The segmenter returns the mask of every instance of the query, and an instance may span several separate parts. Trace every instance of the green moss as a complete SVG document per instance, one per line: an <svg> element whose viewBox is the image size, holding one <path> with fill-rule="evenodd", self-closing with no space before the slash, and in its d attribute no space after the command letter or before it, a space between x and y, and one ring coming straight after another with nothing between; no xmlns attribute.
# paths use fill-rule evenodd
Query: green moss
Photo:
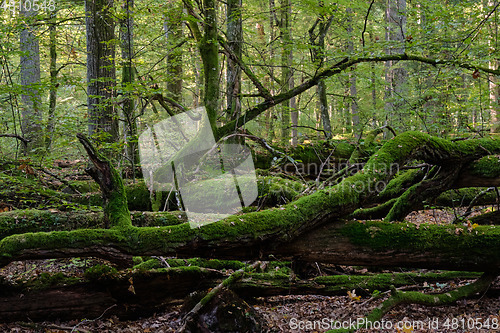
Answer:
<svg viewBox="0 0 500 333"><path fill-rule="evenodd" d="M350 222L345 224L340 231L343 235L349 237L350 241L357 245L366 246L379 251L390 250L414 250L418 251L433 250L442 253L467 253L471 256L477 255L485 257L484 249L490 249L490 254L491 258L500 258L500 253L494 250L498 247L498 240L500 236L500 229L492 226L480 226L470 231L465 227L453 225L445 225L423 224L418 226L408 223L390 223L374 221L360 222Z"/></svg>
<svg viewBox="0 0 500 333"><path fill-rule="evenodd" d="M439 273L414 273L410 272L406 273L384 273L369 275L346 275L322 276L314 278L314 282L320 284L325 285L326 289L331 291L342 290L350 290L354 289L361 290L367 290L371 292L378 290L386 290L393 286L397 286L434 281L448 281L457 278L478 278L482 273L470 272L444 271Z"/></svg>
<svg viewBox="0 0 500 333"><path fill-rule="evenodd" d="M102 220L102 213L88 211L64 212L51 212L47 210L29 210L16 210L8 212L0 213L0 239L13 234L17 234L29 232L61 230L87 228L97 228L105 226Z"/></svg>
<svg viewBox="0 0 500 333"><path fill-rule="evenodd" d="M306 185L300 182L273 176L265 176L263 177L258 177L257 182L259 198L265 198L265 204L271 206L287 203L294 200L306 187Z"/></svg>
<svg viewBox="0 0 500 333"><path fill-rule="evenodd" d="M104 228L103 213L98 211L88 211L84 210L72 212L63 212L57 211L53 212L46 210L36 210L29 209L25 210L17 210L0 213L0 239L15 234L43 231L43 232L67 230L83 229ZM167 226L181 224L187 222L186 215L181 212L132 212L131 217L135 226L141 227L146 226L150 227Z"/></svg>
<svg viewBox="0 0 500 333"><path fill-rule="evenodd" d="M72 187L82 193L94 192L99 191L99 185L93 181L87 181L83 180L85 181L71 181L70 184Z"/></svg>
<svg viewBox="0 0 500 333"><path fill-rule="evenodd" d="M230 260L207 259L197 258L191 258L187 259L164 259L170 267L177 267L194 266L213 269L217 270L230 269L235 270L240 269L245 267L246 265L240 261ZM163 263L157 259L153 258L134 266L135 269L142 269L147 270L164 267Z"/></svg>
<svg viewBox="0 0 500 333"><path fill-rule="evenodd" d="M364 220L377 219L384 218L393 206L397 199L398 198L393 198L375 207L358 209L351 214L351 218Z"/></svg>
<svg viewBox="0 0 500 333"><path fill-rule="evenodd" d="M87 269L84 273L84 276L87 280L92 281L97 281L108 280L116 278L119 274L116 268L112 267L108 265L97 265Z"/></svg>
<svg viewBox="0 0 500 333"><path fill-rule="evenodd" d="M492 178L496 178L500 177L500 156L496 155L497 156L490 155L482 158L474 162L469 166L469 170L470 170L472 174L483 177Z"/></svg>
<svg viewBox="0 0 500 333"><path fill-rule="evenodd" d="M424 173L421 169L412 169L410 170L405 170L396 175L395 178L391 179L384 189L379 195L382 198L393 198L400 195L403 190L420 178L423 177Z"/></svg>
<svg viewBox="0 0 500 333"><path fill-rule="evenodd" d="M66 286L75 284L81 282L81 279L77 277L69 277L65 275L61 272L53 273L47 273L43 272L39 276L34 278L27 282L22 284L23 289L36 290L44 290L50 287L57 286Z"/></svg>
<svg viewBox="0 0 500 333"><path fill-rule="evenodd" d="M403 220L411 210L414 204L412 197L416 196L417 190L420 186L420 182L412 186L401 195L397 199L391 208L389 212L385 218L385 221L390 221Z"/></svg>
<svg viewBox="0 0 500 333"><path fill-rule="evenodd" d="M49 188L39 179L32 177L26 177L26 175L12 176L4 173L0 173L0 183L2 186L0 189L0 202L11 204L18 209L26 209L28 208L43 209L55 208L61 210L75 210L89 208L79 203L78 196L62 192Z"/></svg>
<svg viewBox="0 0 500 333"><path fill-rule="evenodd" d="M164 212L139 212L131 212L131 216L132 220L134 226L141 227L150 226L171 226L181 224L187 222L187 217L185 213L180 211Z"/></svg>
<svg viewBox="0 0 500 333"><path fill-rule="evenodd" d="M135 210L146 211L151 210L150 194L143 180L141 180L135 183L128 184L125 188L125 193L127 198L128 208L131 210Z"/></svg>

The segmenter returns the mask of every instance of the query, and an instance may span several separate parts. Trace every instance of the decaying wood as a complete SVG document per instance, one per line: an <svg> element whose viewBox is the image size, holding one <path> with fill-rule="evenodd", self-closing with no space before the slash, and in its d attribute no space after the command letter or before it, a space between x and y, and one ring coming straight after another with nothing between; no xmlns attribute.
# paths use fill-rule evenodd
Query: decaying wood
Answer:
<svg viewBox="0 0 500 333"><path fill-rule="evenodd" d="M86 281L66 286L62 285L44 287L38 290L21 289L4 286L0 289L0 321L5 322L25 320L42 321L53 319L69 319L96 318L106 310L106 315L116 315L123 319L146 316L159 311L169 304L177 303L195 291L205 291L226 281L225 276L219 271L204 268L194 269L174 269L159 271L142 271L124 273L112 278L93 281ZM349 285L323 276L312 279L302 280L285 275L277 276L270 274L238 274L238 279L233 279L230 289L245 298L280 295L284 294L295 295L309 294L330 296L335 295L344 295L353 289L359 294L369 294L375 290L384 291L392 287L425 282L429 283L447 281L457 278L464 279L478 278L476 273L457 272L453 274L423 274L419 276L403 273L357 276L352 276L353 283ZM349 276L340 276L349 280Z"/></svg>

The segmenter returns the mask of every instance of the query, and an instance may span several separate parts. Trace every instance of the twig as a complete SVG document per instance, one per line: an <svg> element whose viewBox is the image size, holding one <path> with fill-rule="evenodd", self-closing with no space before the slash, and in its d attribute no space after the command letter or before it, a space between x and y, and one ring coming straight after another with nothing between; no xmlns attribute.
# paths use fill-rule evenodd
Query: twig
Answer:
<svg viewBox="0 0 500 333"><path fill-rule="evenodd" d="M299 125L293 125L288 127L285 129L296 128L305 128L313 130L320 132L322 132L326 137L326 131L322 129L318 129L311 126Z"/></svg>
<svg viewBox="0 0 500 333"><path fill-rule="evenodd" d="M92 322L96 321L100 319L104 316L107 311L117 306L118 305L114 304L112 305L106 309L104 311L100 316L94 319L90 320L84 320L76 325L72 328L71 333L76 332L75 329L77 329L77 327L83 324L88 322ZM79 328L78 330L80 330Z"/></svg>
<svg viewBox="0 0 500 333"><path fill-rule="evenodd" d="M323 171L324 166L328 163L330 158L335 151L336 146L335 148L331 150L330 154L328 156L325 160L325 161L321 163L319 172L317 177L315 181L318 184L322 173Z"/></svg>
<svg viewBox="0 0 500 333"><path fill-rule="evenodd" d="M367 25L367 21L373 5L375 0L372 0L370 4L365 17L363 30L361 34L362 42L362 46L365 47L365 41L364 34L366 31Z"/></svg>
<svg viewBox="0 0 500 333"><path fill-rule="evenodd" d="M460 216L456 217L452 223L453 224L459 223L461 221L470 215L473 211L472 209L478 199L487 193L496 189L496 187L490 187L485 190L482 191L473 198L470 203L465 212Z"/></svg>
<svg viewBox="0 0 500 333"><path fill-rule="evenodd" d="M169 268L171 267L165 259L161 256L152 256L152 258L156 259L165 267Z"/></svg>
<svg viewBox="0 0 500 333"><path fill-rule="evenodd" d="M32 140L28 139L27 139L19 135L13 134L0 134L0 137L7 137L16 138L18 140L22 141L25 146Z"/></svg>
<svg viewBox="0 0 500 333"><path fill-rule="evenodd" d="M76 193L81 195L81 194L71 183L64 179L63 179L55 174L43 168L36 168L44 173L51 176L55 178L63 183Z"/></svg>

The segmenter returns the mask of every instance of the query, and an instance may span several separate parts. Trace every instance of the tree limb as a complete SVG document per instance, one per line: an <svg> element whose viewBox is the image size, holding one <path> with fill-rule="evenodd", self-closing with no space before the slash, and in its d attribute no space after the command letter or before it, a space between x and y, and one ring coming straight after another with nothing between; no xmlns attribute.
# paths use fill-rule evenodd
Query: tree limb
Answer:
<svg viewBox="0 0 500 333"><path fill-rule="evenodd" d="M283 93L273 96L272 100L267 100L254 106L246 111L245 114L238 118L225 124L225 125L218 129L218 138L222 137L242 126L249 121L254 119L263 112L272 107L282 102L300 94L314 86L322 79L338 74L355 65L361 63L392 61L414 61L429 64L433 66L444 65L454 66L473 71L477 70L497 75L500 75L500 69L492 69L482 66L470 64L455 60L429 58L421 56L404 54L397 54L393 55L384 55L372 57L345 58L333 65L323 71L319 72L310 79L295 87Z"/></svg>

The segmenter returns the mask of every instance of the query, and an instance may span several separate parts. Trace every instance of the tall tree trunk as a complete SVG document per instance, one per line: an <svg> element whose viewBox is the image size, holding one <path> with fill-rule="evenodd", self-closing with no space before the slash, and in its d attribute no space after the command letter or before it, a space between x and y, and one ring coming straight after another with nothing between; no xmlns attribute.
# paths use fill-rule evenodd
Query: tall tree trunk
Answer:
<svg viewBox="0 0 500 333"><path fill-rule="evenodd" d="M489 82L489 93L490 101L489 105L490 113L490 124L492 133L500 133L500 126L498 116L499 100L498 102L499 89L497 81L497 76L490 74L488 82ZM490 51L496 51L497 47L497 42L496 38L498 30L496 20L493 20L492 32L490 34L488 41ZM498 68L498 63L499 63L497 59L493 59L489 61L489 68L494 69ZM487 4L489 9L494 6L494 2L492 0L488 0Z"/></svg>
<svg viewBox="0 0 500 333"><path fill-rule="evenodd" d="M164 24L164 28L165 36L169 50L168 49L167 62L167 77L166 88L171 98L180 103L182 102L183 72L183 68L182 64L183 54L181 47L179 46L182 36L182 22L183 8L181 2L177 1L178 2L167 2L168 9L166 13Z"/></svg>
<svg viewBox="0 0 500 333"><path fill-rule="evenodd" d="M320 117L322 126L325 133L326 138L329 139L332 137L332 133L331 122L329 114L327 98L326 84L324 79L319 81L317 87L318 101L320 112Z"/></svg>
<svg viewBox="0 0 500 333"><path fill-rule="evenodd" d="M359 127L360 120L359 115L357 100L357 88L356 75L353 73L354 67L349 74L349 85L350 107L352 123L352 129L355 136L358 140L361 136L361 130ZM353 31L352 24L352 18L353 12L351 8L348 8L347 11L348 18L347 27L348 36L349 36L347 47L348 49L348 53L352 55L354 54L354 44L352 38Z"/></svg>
<svg viewBox="0 0 500 333"><path fill-rule="evenodd" d="M50 15L49 34L49 41L50 63L50 80L49 105L45 144L47 149L50 149L52 142L54 134L55 122L55 113L57 98L57 51L56 26L55 22L57 17L57 11L53 11Z"/></svg>
<svg viewBox="0 0 500 333"><path fill-rule="evenodd" d="M218 44L217 39L218 35L217 28L217 21L216 0L203 0L203 5L205 24L205 31L199 46L203 64L204 72L204 102L210 124L214 133L215 138L218 139L216 121L217 121L219 101L220 86L219 79L219 67Z"/></svg>
<svg viewBox="0 0 500 333"><path fill-rule="evenodd" d="M297 105L296 98L294 95L290 100L290 105L291 113L290 111L292 128L291 134L292 140L291 142L292 146L296 146L298 143L298 130L299 112L297 109ZM290 80L290 89L294 87L294 82L293 75Z"/></svg>
<svg viewBox="0 0 500 333"><path fill-rule="evenodd" d="M134 50L133 46L134 32L133 33L134 21L133 16L134 0L123 0L122 6L125 17L120 20L120 40L122 60L122 86L124 89L123 114L126 121L125 128L125 139L127 146L127 156L130 163L131 163L133 175L135 175L135 167L139 162L137 123L134 113L135 105L134 100L131 94L132 85L135 79L134 74L134 68L132 61Z"/></svg>
<svg viewBox="0 0 500 333"><path fill-rule="evenodd" d="M227 3L227 35L228 45L232 53L241 60L242 54L243 33L242 28L242 18L241 14L242 6L242 0L229 0ZM229 119L234 119L238 118L241 112L241 104L240 100L241 86L241 68L228 56L227 63L227 107L229 114Z"/></svg>
<svg viewBox="0 0 500 333"><path fill-rule="evenodd" d="M41 106L40 75L40 63L39 42L36 33L36 27L35 22L37 13L30 4L25 6L23 1L22 0L21 11L21 15L25 23L23 29L20 34L20 48L21 52L20 63L20 72L22 91L22 116L21 129L24 137L31 140L26 146L25 154L28 154L31 150L45 146L42 131L42 113ZM26 7L31 9L26 11Z"/></svg>
<svg viewBox="0 0 500 333"><path fill-rule="evenodd" d="M102 141L115 142L118 138L118 124L114 104L110 102L114 96L115 84L115 66L114 62L115 54L114 37L115 39L114 30L115 23L111 11L113 7L113 0L86 0L85 5L86 17L87 53L87 102L89 118L89 123L88 127L89 135L95 136Z"/></svg>
<svg viewBox="0 0 500 333"><path fill-rule="evenodd" d="M318 69L322 67L325 57L325 38L333 19L333 15L328 18L324 15L320 14L313 25L309 30L309 41L311 45L311 53L313 62ZM328 109L326 85L325 79L321 79L318 83L317 88L319 112L319 116L321 120L321 123L327 139L331 138L332 134L331 122ZM319 1L319 6L323 7L323 2Z"/></svg>
<svg viewBox="0 0 500 333"><path fill-rule="evenodd" d="M401 126L403 122L402 115L402 109L403 103L399 101L404 95L404 91L407 78L407 71L403 68L393 68L397 63L397 61L387 61L385 77L386 81L385 103L386 117L386 124L396 122ZM390 44L386 49L386 53L390 55L395 54L403 54L405 51L404 39L406 34L406 0L387 0L386 14L386 41Z"/></svg>
<svg viewBox="0 0 500 333"><path fill-rule="evenodd" d="M282 93L287 92L290 88L290 83L292 75L293 75L291 67L293 58L291 42L291 29L290 25L291 7L291 0L280 0L281 10L280 24L282 45L281 64L282 67L281 78ZM290 138L290 120L291 104L290 100L287 100L282 103L281 116L281 141L286 144Z"/></svg>
<svg viewBox="0 0 500 333"><path fill-rule="evenodd" d="M269 0L269 23L270 29L268 46L269 48L269 60L271 64L274 57L274 46L273 42L275 38L276 15L275 0ZM268 140L271 142L275 139L275 126L274 121L275 119L274 108L271 108L265 112L267 124L266 127L266 132ZM271 66L269 69L269 79L268 77L269 90L273 95L274 91L274 67ZM262 30L262 37L264 32Z"/></svg>

